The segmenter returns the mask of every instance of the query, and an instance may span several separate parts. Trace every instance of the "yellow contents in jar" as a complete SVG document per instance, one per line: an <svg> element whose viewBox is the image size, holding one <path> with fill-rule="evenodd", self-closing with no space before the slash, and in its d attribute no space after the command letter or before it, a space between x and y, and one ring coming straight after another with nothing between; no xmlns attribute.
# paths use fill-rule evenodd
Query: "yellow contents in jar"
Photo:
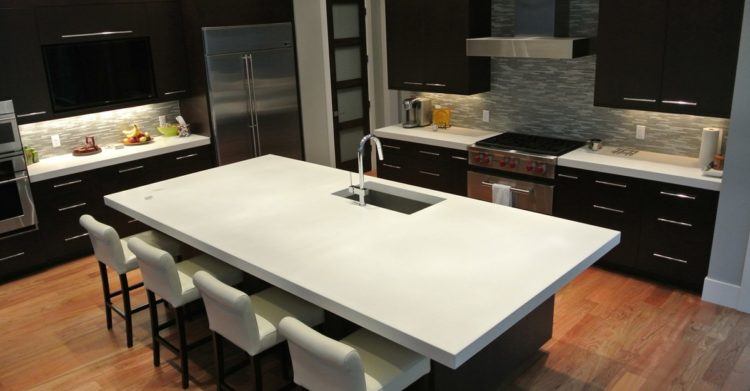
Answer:
<svg viewBox="0 0 750 391"><path fill-rule="evenodd" d="M437 108L433 110L433 123L439 128L443 128L443 129L451 127L451 123L452 111L450 108Z"/></svg>

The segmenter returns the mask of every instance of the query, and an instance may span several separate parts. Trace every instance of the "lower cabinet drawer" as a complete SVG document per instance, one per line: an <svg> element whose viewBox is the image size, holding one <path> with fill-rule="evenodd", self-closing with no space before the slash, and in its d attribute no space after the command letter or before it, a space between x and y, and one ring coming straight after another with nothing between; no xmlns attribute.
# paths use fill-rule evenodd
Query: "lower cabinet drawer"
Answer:
<svg viewBox="0 0 750 391"><path fill-rule="evenodd" d="M41 240L39 230L32 231L7 237L0 239L0 281L31 271L42 266L45 260L45 255L40 244Z"/></svg>
<svg viewBox="0 0 750 391"><path fill-rule="evenodd" d="M600 263L631 268L635 267L637 263L637 259L640 234L640 228L638 216L632 212L614 208L607 205L592 204L589 210L586 214L587 223L598 226L619 231L621 232L621 239L620 244L602 258Z"/></svg>

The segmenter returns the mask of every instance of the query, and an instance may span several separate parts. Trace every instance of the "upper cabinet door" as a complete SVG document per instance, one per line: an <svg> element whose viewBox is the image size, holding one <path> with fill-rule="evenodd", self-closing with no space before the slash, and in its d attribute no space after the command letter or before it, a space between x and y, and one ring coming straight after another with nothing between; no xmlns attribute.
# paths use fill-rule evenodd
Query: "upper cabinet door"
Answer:
<svg viewBox="0 0 750 391"><path fill-rule="evenodd" d="M664 45L666 41L667 0L601 0L597 50L597 60L595 94L595 105L608 107L653 110L657 110L661 92L661 83Z"/></svg>
<svg viewBox="0 0 750 391"><path fill-rule="evenodd" d="M470 38L490 35L491 25L491 0L447 0L439 2L427 0L386 0L389 89L451 93L468 95L490 90L490 58L470 57L466 56L466 39Z"/></svg>
<svg viewBox="0 0 750 391"><path fill-rule="evenodd" d="M426 0L387 0L386 5L386 11L389 88L397 90L421 90L425 83L423 71L425 66L423 46L424 24L422 13L426 4Z"/></svg>
<svg viewBox="0 0 750 391"><path fill-rule="evenodd" d="M186 57L181 15L181 11L177 2L155 2L148 4L148 14L151 45L157 91L159 98L170 99L179 99L187 94L188 87Z"/></svg>
<svg viewBox="0 0 750 391"><path fill-rule="evenodd" d="M662 111L720 117L730 117L743 11L743 0L671 0L667 28L667 39L665 48L662 99Z"/></svg>
<svg viewBox="0 0 750 391"><path fill-rule="evenodd" d="M0 37L13 37L6 39L0 39L0 53L4 53L0 63L0 99L12 99L18 118L19 123L33 122L45 119L51 114L50 102L40 46L37 37L34 9L0 9Z"/></svg>
<svg viewBox="0 0 750 391"><path fill-rule="evenodd" d="M143 4L93 4L88 5L49 7L40 7L36 9L40 40L42 44L49 44L122 38L133 37L142 37L148 35L148 21Z"/></svg>

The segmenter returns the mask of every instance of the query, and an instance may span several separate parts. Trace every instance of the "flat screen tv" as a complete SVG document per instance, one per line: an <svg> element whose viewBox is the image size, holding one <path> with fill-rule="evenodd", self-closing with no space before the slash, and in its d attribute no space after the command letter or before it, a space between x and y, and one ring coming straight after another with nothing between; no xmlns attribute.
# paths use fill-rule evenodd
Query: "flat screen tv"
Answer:
<svg viewBox="0 0 750 391"><path fill-rule="evenodd" d="M43 47L45 63L52 104L55 112L60 112L109 105L153 98L155 94L154 76L149 38L134 38L89 42L80 42L65 44L48 45Z"/></svg>

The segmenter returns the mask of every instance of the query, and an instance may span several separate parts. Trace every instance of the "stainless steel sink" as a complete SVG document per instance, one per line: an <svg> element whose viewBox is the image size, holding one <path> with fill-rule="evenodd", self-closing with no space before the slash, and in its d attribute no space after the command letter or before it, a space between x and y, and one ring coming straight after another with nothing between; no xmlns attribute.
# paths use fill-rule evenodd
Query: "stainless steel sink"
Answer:
<svg viewBox="0 0 750 391"><path fill-rule="evenodd" d="M406 214L412 214L444 201L446 199L373 182L366 182L365 187L368 192L365 198L366 204ZM333 193L333 195L345 198L355 202L358 201L358 196L351 193L349 187L340 191Z"/></svg>

